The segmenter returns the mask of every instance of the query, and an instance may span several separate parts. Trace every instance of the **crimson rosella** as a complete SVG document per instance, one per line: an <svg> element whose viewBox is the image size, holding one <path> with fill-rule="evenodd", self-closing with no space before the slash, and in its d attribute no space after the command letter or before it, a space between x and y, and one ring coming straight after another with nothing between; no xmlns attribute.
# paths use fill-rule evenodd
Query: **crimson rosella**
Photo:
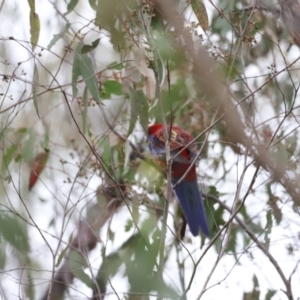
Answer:
<svg viewBox="0 0 300 300"><path fill-rule="evenodd" d="M194 164L187 174L182 178L195 158L197 149L192 136L187 131L175 126L167 126L167 131L169 136L170 146L170 154L172 159L171 172L173 188L182 208L186 220L193 235L197 236L200 230L207 236L209 236L209 232L204 205L202 199L197 180L196 168ZM164 128L162 124L155 124L148 127L149 144L149 148L152 155L159 163L162 168L166 168L166 153L164 133Z"/></svg>

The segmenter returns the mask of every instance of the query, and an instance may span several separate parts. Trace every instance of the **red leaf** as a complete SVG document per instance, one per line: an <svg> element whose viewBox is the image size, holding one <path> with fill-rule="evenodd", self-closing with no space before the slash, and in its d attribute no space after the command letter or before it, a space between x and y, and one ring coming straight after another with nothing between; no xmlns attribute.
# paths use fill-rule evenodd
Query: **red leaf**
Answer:
<svg viewBox="0 0 300 300"><path fill-rule="evenodd" d="M32 164L31 172L30 173L29 186L29 190L31 190L35 184L40 174L43 170L47 162L49 155L49 151L47 151L45 152L39 153L35 158Z"/></svg>

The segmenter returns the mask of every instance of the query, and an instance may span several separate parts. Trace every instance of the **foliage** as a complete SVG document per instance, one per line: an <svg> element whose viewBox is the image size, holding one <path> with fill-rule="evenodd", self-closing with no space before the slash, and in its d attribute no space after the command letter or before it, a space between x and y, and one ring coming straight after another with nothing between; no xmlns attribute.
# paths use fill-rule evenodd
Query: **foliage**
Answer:
<svg viewBox="0 0 300 300"><path fill-rule="evenodd" d="M0 115L1 184L0 193L0 262L3 299L11 299L11 290L20 298L37 299L105 299L214 299L221 293L225 299L295 299L300 292L296 276L299 271L299 208L300 204L299 121L299 48L292 42L291 33L297 45L296 27L291 25L279 29L275 19L277 11L286 9L282 1L271 9L259 2L258 9L247 7L246 1L166 1L100 0L56 2L29 0L17 5L11 0L0 5L2 20L0 39L1 50ZM200 159L197 164L201 189L204 196L211 237L192 237L174 197L167 194L171 190L164 173L148 154L147 125L154 122L177 125L192 133L199 149ZM287 21L288 10L283 15L285 25Z"/></svg>

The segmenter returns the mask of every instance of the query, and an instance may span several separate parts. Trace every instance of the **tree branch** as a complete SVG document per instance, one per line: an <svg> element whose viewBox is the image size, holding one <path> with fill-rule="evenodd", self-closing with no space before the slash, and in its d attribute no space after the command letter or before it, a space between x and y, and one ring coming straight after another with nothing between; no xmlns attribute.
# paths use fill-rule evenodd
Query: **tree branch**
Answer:
<svg viewBox="0 0 300 300"><path fill-rule="evenodd" d="M87 218L88 219L80 221L78 228L78 233L71 243L70 248L66 256L63 264L56 273L50 285L41 300L52 300L63 299L64 293L73 281L74 277L74 273L70 266L70 257L72 253L76 252L80 254L83 258L87 257L89 251L95 248L98 241L98 233L103 226L113 215L120 207L124 202L115 197L118 193L118 188L115 186L107 186L100 190L98 189L97 193L98 203L88 209Z"/></svg>

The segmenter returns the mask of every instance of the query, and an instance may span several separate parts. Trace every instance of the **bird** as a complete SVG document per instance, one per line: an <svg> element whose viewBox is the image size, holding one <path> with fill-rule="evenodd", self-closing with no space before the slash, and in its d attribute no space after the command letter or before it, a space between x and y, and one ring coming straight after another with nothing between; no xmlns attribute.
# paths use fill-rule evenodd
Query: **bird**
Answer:
<svg viewBox="0 0 300 300"><path fill-rule="evenodd" d="M200 230L205 236L209 237L209 231L205 209L199 187L197 181L197 176L195 163L187 173L187 171L197 156L197 148L193 137L190 133L179 127L175 126L166 126L169 141L171 161L172 161L171 170L172 187L183 211L184 216L189 226L191 232L194 236L198 236ZM163 124L157 123L148 127L149 150L153 158L156 159L159 165L166 174L167 163L166 160L166 144Z"/></svg>

